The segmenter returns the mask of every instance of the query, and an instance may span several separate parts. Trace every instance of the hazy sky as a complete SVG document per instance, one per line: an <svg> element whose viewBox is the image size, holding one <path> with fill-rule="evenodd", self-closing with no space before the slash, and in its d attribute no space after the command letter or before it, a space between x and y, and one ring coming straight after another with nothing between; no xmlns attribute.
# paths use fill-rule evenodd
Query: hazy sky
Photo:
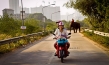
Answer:
<svg viewBox="0 0 109 65"><path fill-rule="evenodd" d="M64 6L62 5L68 1L70 0L27 0L23 0L23 3L24 7L29 7L27 8L39 6L41 5L49 5L49 1L51 4L54 3L54 2L55 1L55 3L56 5L53 6L60 6L61 8L61 15L70 14L74 13L75 10L73 8L71 9L67 9L66 7L62 7ZM2 10L5 8L9 8L9 0L0 0L0 14L2 14ZM45 4L43 2L41 1L45 1ZM19 1L20 1L21 0L19 0Z"/></svg>
<svg viewBox="0 0 109 65"><path fill-rule="evenodd" d="M76 21L78 19L82 20L84 17L78 12L74 9L72 8L69 9L64 6L63 8L63 4L67 2L68 1L70 0L24 0L23 1L23 3L24 7L28 7L29 8L34 7L38 6L37 7L41 5L46 5L44 6L49 5L49 1L51 5L52 3L53 5L54 1L55 1L55 5L52 6L60 6L61 14L61 18L62 20L65 19L67 20L67 15L74 13L74 14L69 16L68 19L69 20L71 20L73 17ZM0 0L0 16L2 14L2 10L5 8L9 8L9 0ZM22 0L19 0L19 6L21 4L20 1ZM45 4L42 2L45 1Z"/></svg>

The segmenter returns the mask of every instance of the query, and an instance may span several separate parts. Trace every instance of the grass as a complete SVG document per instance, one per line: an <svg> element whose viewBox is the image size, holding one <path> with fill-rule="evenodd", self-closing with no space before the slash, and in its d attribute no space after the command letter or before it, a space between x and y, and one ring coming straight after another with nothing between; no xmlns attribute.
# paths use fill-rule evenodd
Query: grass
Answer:
<svg viewBox="0 0 109 65"><path fill-rule="evenodd" d="M84 31L82 34L83 34L90 39L96 42L109 49L109 37L102 36L89 32Z"/></svg>

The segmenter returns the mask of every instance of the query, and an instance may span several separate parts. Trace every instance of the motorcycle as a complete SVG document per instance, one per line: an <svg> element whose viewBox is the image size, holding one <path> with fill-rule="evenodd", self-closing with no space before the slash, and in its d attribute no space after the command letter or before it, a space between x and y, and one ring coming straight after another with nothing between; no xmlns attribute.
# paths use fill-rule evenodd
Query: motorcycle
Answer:
<svg viewBox="0 0 109 65"><path fill-rule="evenodd" d="M56 37L54 39L56 39L57 40L57 49L59 50L57 51L57 57L60 58L62 63L63 63L64 58L66 58L68 56L68 53L66 52L66 49L67 49L67 44L66 43L69 41L67 39L69 39L71 36L65 37L65 36L61 35L62 37L61 37L57 40L57 38ZM71 33L69 33L68 35L71 35ZM52 35L57 36L55 34ZM64 37L64 38L63 38Z"/></svg>

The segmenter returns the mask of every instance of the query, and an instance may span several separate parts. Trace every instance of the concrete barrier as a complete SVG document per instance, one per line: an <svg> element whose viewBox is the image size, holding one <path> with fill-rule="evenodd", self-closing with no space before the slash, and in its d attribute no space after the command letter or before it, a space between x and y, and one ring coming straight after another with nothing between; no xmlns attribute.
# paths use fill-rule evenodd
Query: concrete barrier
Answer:
<svg viewBox="0 0 109 65"><path fill-rule="evenodd" d="M89 32L95 32L93 33L99 35L109 37L109 33L99 32L101 31L96 31L88 29L83 30Z"/></svg>

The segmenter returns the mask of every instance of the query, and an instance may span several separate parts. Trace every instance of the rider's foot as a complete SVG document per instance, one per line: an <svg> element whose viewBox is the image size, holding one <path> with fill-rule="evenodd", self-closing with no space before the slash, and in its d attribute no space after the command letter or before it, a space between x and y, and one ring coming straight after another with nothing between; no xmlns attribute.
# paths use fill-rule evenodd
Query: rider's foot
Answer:
<svg viewBox="0 0 109 65"><path fill-rule="evenodd" d="M56 52L54 56L57 56Z"/></svg>
<svg viewBox="0 0 109 65"><path fill-rule="evenodd" d="M66 55L69 56L69 55L70 54Z"/></svg>
<svg viewBox="0 0 109 65"><path fill-rule="evenodd" d="M69 50L68 53L69 54L70 54Z"/></svg>
<svg viewBox="0 0 109 65"><path fill-rule="evenodd" d="M68 57L70 53L69 50L67 55Z"/></svg>

